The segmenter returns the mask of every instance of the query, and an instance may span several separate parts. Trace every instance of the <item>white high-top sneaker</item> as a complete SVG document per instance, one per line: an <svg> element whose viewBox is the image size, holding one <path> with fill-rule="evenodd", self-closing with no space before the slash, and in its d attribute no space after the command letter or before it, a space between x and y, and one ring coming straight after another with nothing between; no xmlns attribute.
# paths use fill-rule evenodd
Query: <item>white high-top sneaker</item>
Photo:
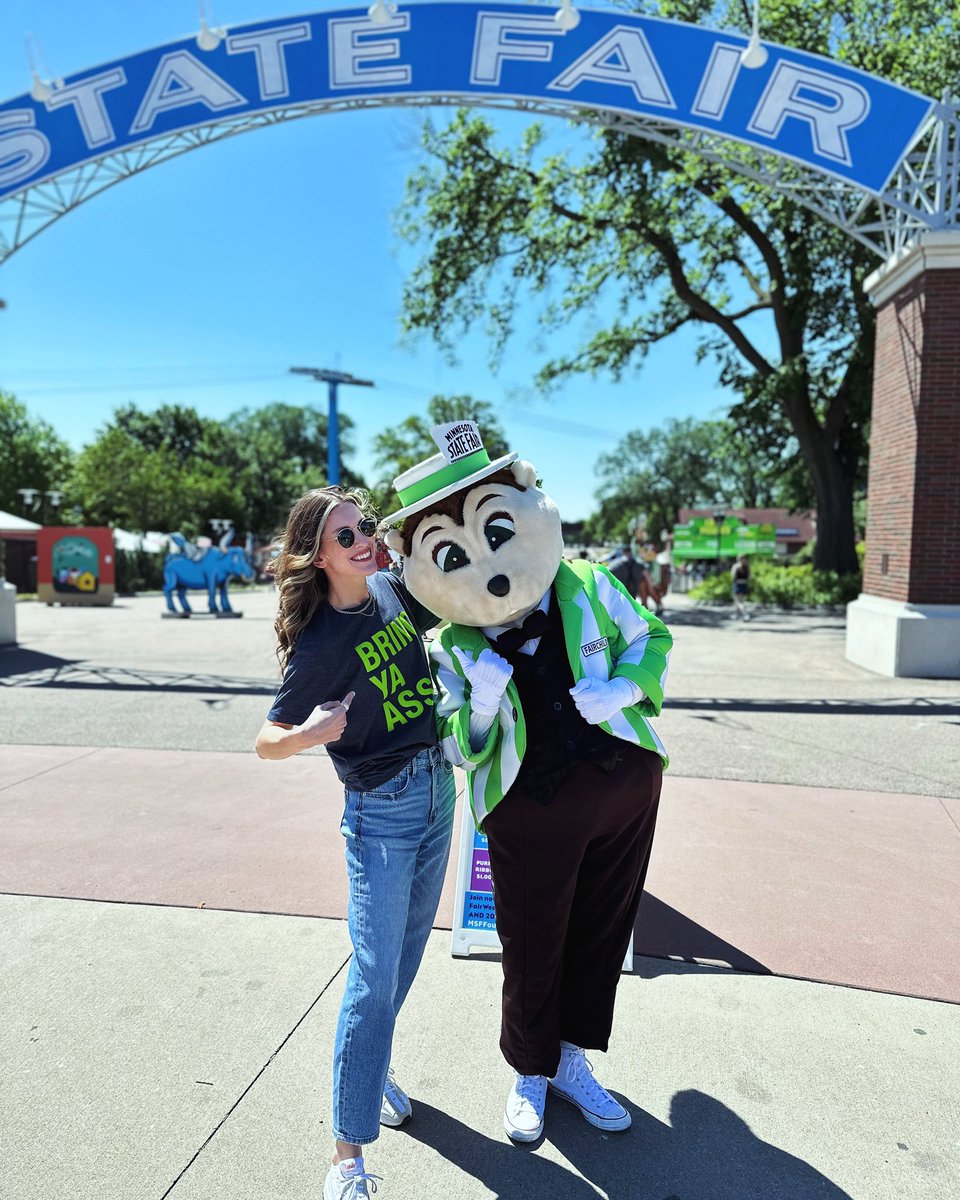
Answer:
<svg viewBox="0 0 960 1200"><path fill-rule="evenodd" d="M556 1076L549 1080L549 1086L555 1093L576 1106L587 1121L594 1126L605 1131L622 1131L630 1126L632 1118L625 1108L604 1089L594 1077L592 1065L586 1058L584 1050L569 1043L561 1042L561 1059Z"/></svg>
<svg viewBox="0 0 960 1200"><path fill-rule="evenodd" d="M515 1081L507 1100L503 1120L504 1127L507 1134L514 1142L529 1142L535 1141L541 1136L544 1126L543 1118L547 1086L546 1076L517 1074Z"/></svg>
<svg viewBox="0 0 960 1200"><path fill-rule="evenodd" d="M364 1169L363 1156L342 1160L337 1164L332 1165L325 1180L323 1192L323 1200L366 1200L378 1190L376 1180L382 1178L368 1173Z"/></svg>
<svg viewBox="0 0 960 1200"><path fill-rule="evenodd" d="M390 1066L384 1087L380 1118L380 1124L395 1128L401 1127L412 1114L412 1106L408 1096L397 1083L394 1076L393 1068Z"/></svg>

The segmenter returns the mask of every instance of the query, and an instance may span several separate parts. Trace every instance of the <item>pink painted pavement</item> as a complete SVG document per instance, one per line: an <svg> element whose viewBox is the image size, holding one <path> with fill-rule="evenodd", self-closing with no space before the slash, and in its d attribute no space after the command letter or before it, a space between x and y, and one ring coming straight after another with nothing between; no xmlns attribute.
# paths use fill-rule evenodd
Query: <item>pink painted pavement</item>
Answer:
<svg viewBox="0 0 960 1200"><path fill-rule="evenodd" d="M647 891L637 924L636 953L684 959L959 1002L960 992L960 802L931 797L667 776ZM252 754L0 745L0 892L153 904L344 917L346 892L339 827L342 791L327 758L305 755L282 763L263 763ZM452 860L436 924L449 929L453 916Z"/></svg>

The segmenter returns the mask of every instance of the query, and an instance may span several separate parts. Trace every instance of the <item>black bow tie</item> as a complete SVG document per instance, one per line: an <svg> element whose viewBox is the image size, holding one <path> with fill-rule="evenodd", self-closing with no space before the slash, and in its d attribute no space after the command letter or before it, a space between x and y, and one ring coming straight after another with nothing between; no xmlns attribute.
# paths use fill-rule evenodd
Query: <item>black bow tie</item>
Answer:
<svg viewBox="0 0 960 1200"><path fill-rule="evenodd" d="M496 638L494 645L501 654L509 655L514 653L528 641L541 636L550 628L550 619L547 613L538 608L533 613L529 614L519 626L508 628Z"/></svg>

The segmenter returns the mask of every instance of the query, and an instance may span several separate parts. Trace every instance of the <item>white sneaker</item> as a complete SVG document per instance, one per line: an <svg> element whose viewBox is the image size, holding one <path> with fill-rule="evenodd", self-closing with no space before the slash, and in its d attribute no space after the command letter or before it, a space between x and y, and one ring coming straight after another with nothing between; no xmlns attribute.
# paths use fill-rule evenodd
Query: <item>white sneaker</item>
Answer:
<svg viewBox="0 0 960 1200"><path fill-rule="evenodd" d="M340 1163L332 1165L324 1182L323 1200L367 1200L378 1191L376 1181L382 1178L365 1172L362 1156L352 1159L343 1159Z"/></svg>
<svg viewBox="0 0 960 1200"><path fill-rule="evenodd" d="M547 1085L547 1077L540 1075L524 1075L518 1074L507 1100L503 1118L504 1129L511 1140L519 1142L534 1142L543 1134L544 1123L544 1113Z"/></svg>
<svg viewBox="0 0 960 1200"><path fill-rule="evenodd" d="M561 1061L556 1076L548 1081L550 1088L560 1096L575 1105L590 1124L605 1131L621 1131L629 1127L633 1118L595 1079L592 1066L586 1058L584 1050L568 1043L562 1043Z"/></svg>
<svg viewBox="0 0 960 1200"><path fill-rule="evenodd" d="M397 1084L392 1067L390 1066L384 1088L380 1117L380 1124L395 1128L402 1126L412 1114L412 1106L408 1096Z"/></svg>

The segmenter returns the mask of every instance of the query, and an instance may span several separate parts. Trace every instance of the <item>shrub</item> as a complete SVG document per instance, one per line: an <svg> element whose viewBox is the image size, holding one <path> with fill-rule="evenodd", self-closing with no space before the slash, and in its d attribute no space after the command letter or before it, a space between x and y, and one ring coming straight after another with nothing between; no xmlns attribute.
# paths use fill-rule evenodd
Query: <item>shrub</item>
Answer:
<svg viewBox="0 0 960 1200"><path fill-rule="evenodd" d="M862 579L859 574L840 575L836 572L815 570L809 563L787 566L754 559L751 563L750 597L751 602L784 608L834 606L842 606L856 599L860 592ZM725 571L708 578L689 592L691 598L699 602L715 603L720 602L729 603L731 599L731 584L729 572Z"/></svg>
<svg viewBox="0 0 960 1200"><path fill-rule="evenodd" d="M140 591L150 591L163 590L163 555L139 549L132 551L116 551L116 591L120 594L133 594Z"/></svg>

